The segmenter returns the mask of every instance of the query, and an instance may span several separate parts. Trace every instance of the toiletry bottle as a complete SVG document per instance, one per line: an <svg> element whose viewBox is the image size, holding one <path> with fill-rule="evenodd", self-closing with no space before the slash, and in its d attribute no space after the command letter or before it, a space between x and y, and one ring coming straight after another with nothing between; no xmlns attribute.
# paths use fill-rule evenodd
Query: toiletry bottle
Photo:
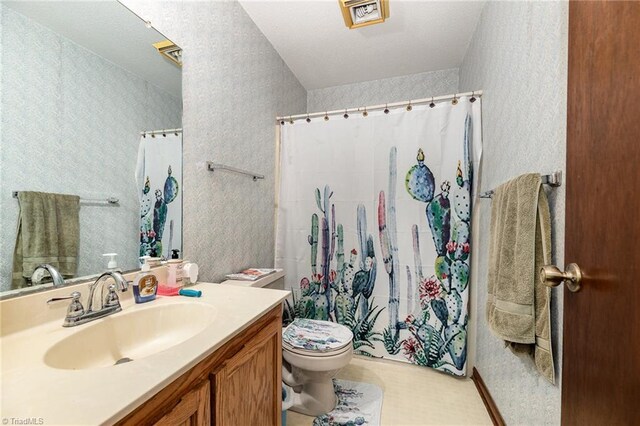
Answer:
<svg viewBox="0 0 640 426"><path fill-rule="evenodd" d="M167 283L166 283L168 287L182 287L182 277L178 278L178 274L182 274L182 260L178 259L173 259L168 261L167 262L168 271L167 278Z"/></svg>
<svg viewBox="0 0 640 426"><path fill-rule="evenodd" d="M116 259L117 253L106 253L102 255L104 256L102 257L109 257L109 259L107 267L107 271L114 272L122 272L120 268L118 267Z"/></svg>
<svg viewBox="0 0 640 426"><path fill-rule="evenodd" d="M136 304L137 303L145 303L154 300L156 297L158 286L158 281L155 275L150 271L150 267L148 261L149 257L147 256L142 257L143 263L141 271L136 277L133 284L133 291Z"/></svg>
<svg viewBox="0 0 640 426"><path fill-rule="evenodd" d="M180 250L178 249L172 249L171 252L172 252L171 259L179 259L179 254Z"/></svg>

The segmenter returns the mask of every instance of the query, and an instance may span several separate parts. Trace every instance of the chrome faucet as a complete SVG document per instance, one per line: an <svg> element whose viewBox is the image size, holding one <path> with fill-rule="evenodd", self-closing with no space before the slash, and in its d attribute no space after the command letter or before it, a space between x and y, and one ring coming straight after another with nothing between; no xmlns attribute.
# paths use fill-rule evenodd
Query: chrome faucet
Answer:
<svg viewBox="0 0 640 426"><path fill-rule="evenodd" d="M80 325L112 314L122 310L121 305L116 290L117 287L124 293L128 288L128 281L118 272L110 272L102 273L89 287L89 293L86 310L80 301L81 294L77 291L66 297L53 298L47 301L48 304L58 301L71 299L62 327L70 327ZM110 277L114 279L115 283L110 285L106 297L101 298L101 305L99 309L94 311L93 306L94 293L99 284L107 281Z"/></svg>
<svg viewBox="0 0 640 426"><path fill-rule="evenodd" d="M38 272L42 269L46 270L52 278L54 288L55 287L60 286L64 284L64 279L60 273L56 268L49 264L39 264L34 270L31 277L31 285L35 285L40 284L41 276Z"/></svg>
<svg viewBox="0 0 640 426"><path fill-rule="evenodd" d="M112 277L122 293L128 289L128 281L123 277L121 273L113 271L108 271L99 276L94 283L90 284L89 289L89 295L86 309L87 313L92 312L94 295L96 289L101 282L105 282L110 277ZM104 300L100 299L102 304L100 310L117 305L117 311L121 310L119 299L112 284L109 288L109 292L107 296Z"/></svg>

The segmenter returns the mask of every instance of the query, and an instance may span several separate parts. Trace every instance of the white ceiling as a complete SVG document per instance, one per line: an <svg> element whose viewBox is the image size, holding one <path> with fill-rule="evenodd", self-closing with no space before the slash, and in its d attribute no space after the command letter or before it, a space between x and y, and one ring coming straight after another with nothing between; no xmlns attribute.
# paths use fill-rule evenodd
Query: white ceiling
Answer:
<svg viewBox="0 0 640 426"><path fill-rule="evenodd" d="M410 74L460 67L484 5L484 1L422 1L390 0L390 16L385 23L350 30L345 26L337 0L239 0L245 10L278 52L304 87L308 90Z"/></svg>
<svg viewBox="0 0 640 426"><path fill-rule="evenodd" d="M177 98L181 98L181 69L174 65L157 53L152 43L167 39L153 28L147 28L139 17L115 0L101 1L2 1L5 5L126 70L163 89Z"/></svg>

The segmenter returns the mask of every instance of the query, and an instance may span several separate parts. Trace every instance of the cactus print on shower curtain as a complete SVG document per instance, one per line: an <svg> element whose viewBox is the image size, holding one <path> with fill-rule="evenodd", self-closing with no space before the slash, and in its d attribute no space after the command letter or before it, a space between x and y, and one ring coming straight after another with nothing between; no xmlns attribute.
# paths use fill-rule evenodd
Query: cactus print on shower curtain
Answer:
<svg viewBox="0 0 640 426"><path fill-rule="evenodd" d="M408 334L400 343L404 355L410 362L435 368L456 375L464 375L467 353L466 340L468 317L463 301L462 295L468 291L469 273L472 172L472 160L469 155L472 131L472 118L468 115L465 121L464 150L464 171L460 160L458 164L453 191L448 180L443 181L440 186L440 193L428 201L418 195L428 192L418 186L408 185L416 171L415 166L407 173L407 190L414 199L427 203L426 214L437 256L434 269L427 277L423 276L417 224L412 226L416 280L418 284L419 306L406 317L405 322ZM424 154L420 148L417 156L418 166L423 166Z"/></svg>
<svg viewBox="0 0 640 426"><path fill-rule="evenodd" d="M311 123L286 124L281 127L281 181L278 220L278 242L276 246L276 267L286 268L285 286L292 290L293 298L285 303L284 321L299 317L333 321L348 326L354 334L355 354L416 364L460 376L466 374L468 308L471 244L471 202L474 160L479 161L480 146L472 145L472 133L479 135L480 105L465 98L456 105L443 103L434 108L416 106L409 112L384 113L353 116L346 120L318 120Z"/></svg>
<svg viewBox="0 0 640 426"><path fill-rule="evenodd" d="M371 356L367 348L373 349L375 340L379 338L379 333L374 331L374 325L381 310L371 297L376 279L376 260L373 245L373 236L367 233L366 211L364 205L359 205L356 212L359 247L351 249L349 260L345 261L344 244L344 230L342 224L337 224L335 206L330 200L334 193L326 185L322 194L319 188L315 192L316 205L320 213L320 217L316 212L311 215L311 231L307 238L310 246L310 263L311 275L300 280L298 292L294 292L294 304L291 316L322 320L331 320L349 327L354 335L353 344L355 352L362 355ZM318 269L318 248L320 248L320 264Z"/></svg>

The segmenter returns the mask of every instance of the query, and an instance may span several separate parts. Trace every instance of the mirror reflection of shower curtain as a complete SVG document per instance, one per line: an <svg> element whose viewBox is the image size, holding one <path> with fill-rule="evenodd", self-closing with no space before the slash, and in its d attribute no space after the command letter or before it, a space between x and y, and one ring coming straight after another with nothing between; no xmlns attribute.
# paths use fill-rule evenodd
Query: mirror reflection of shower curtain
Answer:
<svg viewBox="0 0 640 426"><path fill-rule="evenodd" d="M481 147L480 103L463 96L457 104L442 102L431 108L426 105L413 107L412 111L369 112L367 117L354 114L347 119L338 116L326 121L320 119L281 126L280 179L275 265L286 270L286 288L292 290L293 298L284 315L335 321L349 327L354 335L353 347L356 354L404 361L437 369L455 375L466 375L467 337L471 242L471 206L474 170L478 170Z"/></svg>
<svg viewBox="0 0 640 426"><path fill-rule="evenodd" d="M147 136L140 139L136 172L136 179L140 204L140 256L151 255L171 257L171 250L175 249L182 250L182 134L176 135L172 133L165 136L158 135L154 138Z"/></svg>

